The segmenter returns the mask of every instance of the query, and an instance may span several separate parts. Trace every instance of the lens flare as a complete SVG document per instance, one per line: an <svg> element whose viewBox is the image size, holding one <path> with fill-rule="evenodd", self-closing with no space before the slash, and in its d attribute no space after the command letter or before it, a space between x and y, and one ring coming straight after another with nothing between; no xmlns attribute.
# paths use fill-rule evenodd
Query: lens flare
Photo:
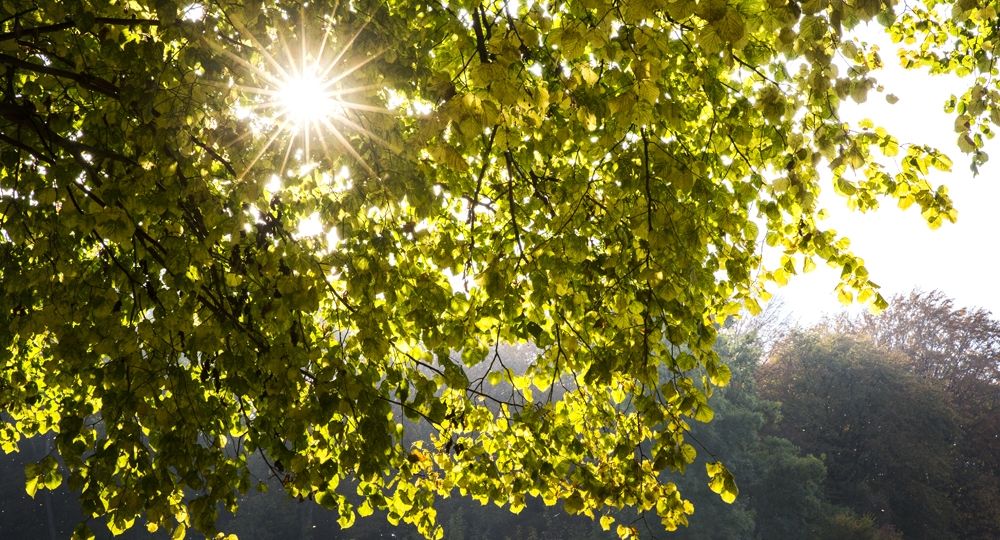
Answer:
<svg viewBox="0 0 1000 540"><path fill-rule="evenodd" d="M370 173L375 174L355 147L360 140L386 145L384 141L365 127L365 114L391 114L385 107L364 102L378 92L377 86L356 83L365 76L362 68L378 58L384 51L360 51L351 49L356 39L365 29L367 22L363 23L346 39L334 32L332 19L325 21L326 30L318 45L307 38L304 15L299 30L299 43L292 47L287 41L277 40L275 46L265 47L248 29L237 27L241 35L250 42L260 61L254 62L228 51L222 51L246 69L246 84L235 85L247 98L233 114L255 127L253 134L264 142L244 168L243 176L270 150L284 148L280 171L282 175L292 158L306 164L325 157L330 165L341 161L340 156L348 156ZM322 156L312 155L318 147L322 149Z"/></svg>
<svg viewBox="0 0 1000 540"><path fill-rule="evenodd" d="M281 86L277 89L276 100L281 109L283 119L289 123L291 128L297 132L312 124L319 124L333 117L343 116L344 110L326 84L317 74L315 69L309 69L304 72L296 75L282 82Z"/></svg>

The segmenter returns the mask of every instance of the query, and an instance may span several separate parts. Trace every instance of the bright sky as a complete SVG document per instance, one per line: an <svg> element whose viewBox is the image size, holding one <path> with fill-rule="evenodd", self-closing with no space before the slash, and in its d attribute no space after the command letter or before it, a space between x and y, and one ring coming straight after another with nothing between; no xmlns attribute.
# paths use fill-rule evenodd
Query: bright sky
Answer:
<svg viewBox="0 0 1000 540"><path fill-rule="evenodd" d="M933 230L925 225L916 204L903 212L890 200L876 212L863 214L849 210L843 199L832 193L832 187L825 185L821 205L829 210L829 218L821 223L850 238L854 252L864 259L872 280L881 285L885 298L917 288L924 290L940 289L962 306L984 307L1000 317L1000 287L997 270L1000 260L1000 178L1000 138L987 142L986 150L992 158L974 178L969 168L970 158L958 151L953 126L954 116L943 113L943 103L949 95L964 93L964 85L955 78L929 75L925 72L904 70L898 66L894 47L886 40L880 49L886 68L876 75L887 91L899 97L899 102L892 106L886 103L883 95L872 92L866 104L856 105L852 102L843 108L844 119L855 120L867 117L897 136L901 143L909 142L930 144L946 152L954 161L952 172L932 175L932 183L947 185L959 214L958 222ZM823 316L843 310L834 291L839 275L832 269L821 265L813 272L797 276L785 287L774 289L793 318L806 325L816 322Z"/></svg>

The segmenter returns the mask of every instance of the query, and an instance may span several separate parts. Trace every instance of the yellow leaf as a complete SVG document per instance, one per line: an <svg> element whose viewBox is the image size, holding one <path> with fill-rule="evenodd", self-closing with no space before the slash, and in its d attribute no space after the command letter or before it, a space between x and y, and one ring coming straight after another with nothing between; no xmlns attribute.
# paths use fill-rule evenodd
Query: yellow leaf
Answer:
<svg viewBox="0 0 1000 540"><path fill-rule="evenodd" d="M50 490L54 490L60 486L63 480L62 475L56 470L50 470L45 474L44 481L45 488Z"/></svg>
<svg viewBox="0 0 1000 540"><path fill-rule="evenodd" d="M28 495L34 498L38 488L39 481L39 477L33 477L27 479L25 488Z"/></svg>
<svg viewBox="0 0 1000 540"><path fill-rule="evenodd" d="M588 66L584 65L579 68L580 75L583 80L588 86L592 86L597 83L599 77L597 73L592 69Z"/></svg>
<svg viewBox="0 0 1000 540"><path fill-rule="evenodd" d="M854 299L853 295L850 291L845 288L840 288L837 292L838 296L838 300L845 305L850 305Z"/></svg>

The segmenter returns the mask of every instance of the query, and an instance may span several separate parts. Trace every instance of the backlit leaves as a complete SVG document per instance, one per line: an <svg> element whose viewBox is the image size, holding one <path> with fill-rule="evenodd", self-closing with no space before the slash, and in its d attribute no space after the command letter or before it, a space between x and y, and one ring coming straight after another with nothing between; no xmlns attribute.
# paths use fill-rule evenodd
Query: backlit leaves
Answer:
<svg viewBox="0 0 1000 540"><path fill-rule="evenodd" d="M962 4L953 12L918 5L896 18L881 2L681 1L431 4L401 1L293 2L205 3L200 17L185 17L191 2L38 2L0 6L0 58L4 93L0 105L0 405L0 449L13 452L24 437L55 432L55 453L27 471L29 493L66 481L81 493L85 510L123 532L139 519L178 538L196 530L212 535L217 512L251 487L248 456L262 455L286 491L335 511L343 527L378 510L432 538L442 536L434 501L456 494L520 511L529 495L598 520L610 531L612 509L655 510L667 531L684 525L693 508L662 473L692 464L697 450L684 438L692 422L713 419L709 396L732 377L713 352L717 326L743 309L759 311L768 283L783 284L822 261L841 269L840 298L886 304L847 240L818 225L820 188L835 189L854 208L870 210L887 198L918 207L931 227L956 219L947 191L927 180L932 169L951 169L949 157L866 122L848 126L837 114L843 99L862 101L880 89L871 73L883 63L878 51L848 32L874 17L905 45L904 64L976 76L968 91L949 102L961 146L980 165L998 99L991 79L994 29L989 10ZM253 112L262 105L253 73L290 54L281 37L319 35L329 27L344 50L343 86L364 93L337 124L336 139L320 153L298 152ZM727 502L737 495L731 474L713 463L710 484ZM761 241L784 254L774 268L762 268ZM638 534L628 525L615 526L621 538ZM826 187L818 170L830 169L833 183Z"/></svg>
<svg viewBox="0 0 1000 540"><path fill-rule="evenodd" d="M706 471L710 479L709 486L712 491L718 494L723 501L730 504L734 502L739 491L736 485L732 474L719 462L706 463Z"/></svg>
<svg viewBox="0 0 1000 540"><path fill-rule="evenodd" d="M64 479L58 469L58 463L53 456L48 456L39 462L27 465L25 469L26 484L25 489L29 496L34 497L38 489L44 489L53 490L59 487Z"/></svg>

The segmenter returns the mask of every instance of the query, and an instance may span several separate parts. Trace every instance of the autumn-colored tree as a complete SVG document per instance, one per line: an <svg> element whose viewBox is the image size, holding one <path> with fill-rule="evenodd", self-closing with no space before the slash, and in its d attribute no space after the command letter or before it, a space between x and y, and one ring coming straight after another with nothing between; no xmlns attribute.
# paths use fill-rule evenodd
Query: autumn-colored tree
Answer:
<svg viewBox="0 0 1000 540"><path fill-rule="evenodd" d="M956 217L946 191L927 182L929 168L950 169L950 159L917 141L902 141L871 123L846 124L837 112L844 99L863 100L878 87L879 51L849 30L874 20L902 45L906 66L971 75L967 91L951 100L961 147L975 167L987 158L980 148L1000 110L993 74L998 31L995 6L970 2L896 2L808 0L473 2L242 0L16 0L0 3L0 448L11 453L24 438L55 431L54 452L29 469L28 492L58 486L66 475L90 514L106 516L113 531L131 528L138 516L181 539L190 527L212 533L219 503L232 507L250 484L247 455L260 454L291 495L311 498L339 512L344 527L377 508L440 538L433 501L455 493L520 509L529 494L596 518L625 537L635 533L605 513L621 506L657 511L666 530L683 525L692 507L660 472L685 467L697 453L684 437L691 421L711 418L708 396L730 376L713 351L717 323L767 298L762 288L824 260L842 269L841 299L885 304L846 241L817 223L821 168L852 207L871 209L883 195L917 206L933 227ZM528 341L540 349L526 372L509 371L493 346ZM434 427L432 440L405 445L400 411ZM735 482L723 465L712 463L709 482L727 501L736 496ZM760 239L785 254L775 267L762 268ZM506 379L514 395L498 399L483 388Z"/></svg>
<svg viewBox="0 0 1000 540"><path fill-rule="evenodd" d="M880 314L869 313L836 321L834 325L840 331L862 335L881 347L901 352L911 360L910 369L916 374L941 381L950 392L959 397L958 401L974 407L979 406L976 394L982 392L983 386L1000 381L1000 323L985 309L960 307L941 291L915 292L893 298L889 308Z"/></svg>

